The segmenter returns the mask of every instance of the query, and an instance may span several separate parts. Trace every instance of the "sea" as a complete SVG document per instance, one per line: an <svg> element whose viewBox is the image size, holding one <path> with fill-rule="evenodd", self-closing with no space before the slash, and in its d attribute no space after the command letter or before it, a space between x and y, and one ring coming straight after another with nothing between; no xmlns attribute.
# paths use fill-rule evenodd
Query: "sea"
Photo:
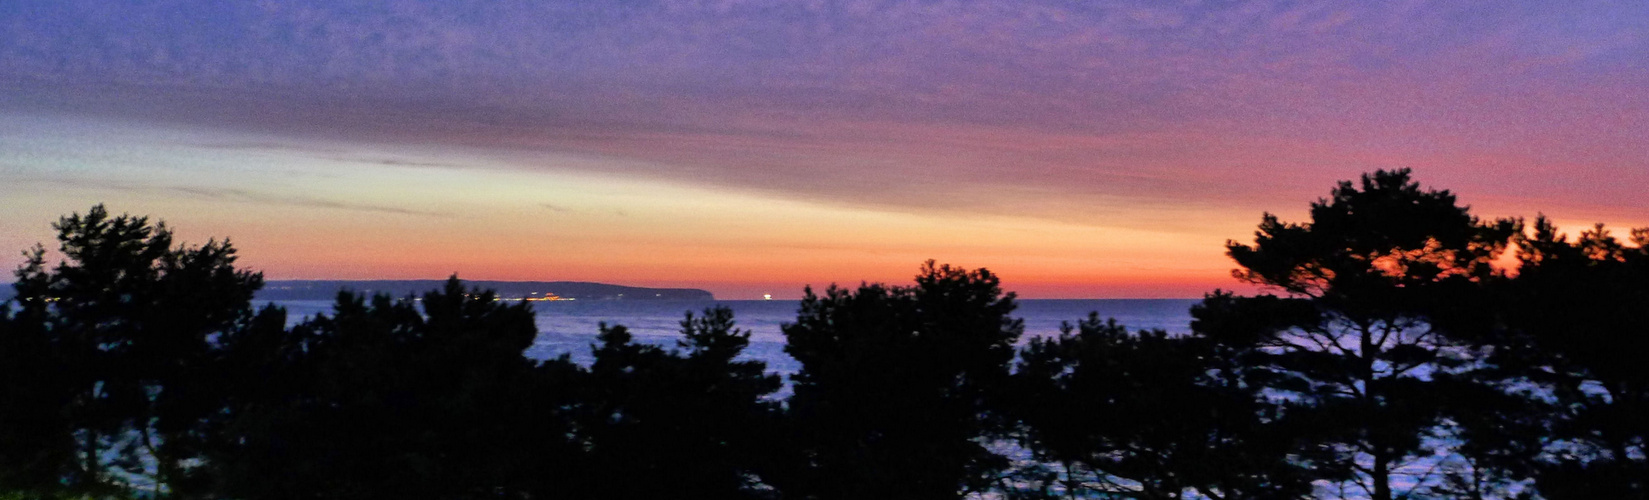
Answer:
<svg viewBox="0 0 1649 500"><path fill-rule="evenodd" d="M696 301L651 300L613 300L609 301L558 301L533 303L539 335L525 354L530 358L547 359L568 355L574 362L586 365L592 361L591 348L602 324L625 326L639 341L672 348L680 337L680 323L688 311L698 314L708 308L723 305L733 310L738 329L750 331L750 344L742 357L766 362L769 372L789 374L799 371L799 365L783 351L785 340L780 329L782 324L795 321L799 301L771 300ZM1172 333L1187 333L1191 319L1188 309L1200 299L1019 299L1015 317L1023 320L1025 333L1021 340L1058 335L1062 322L1074 323L1095 312L1102 318L1113 318L1130 329L1160 329ZM288 309L288 323L300 322L304 317L331 312L332 301L272 301Z"/></svg>

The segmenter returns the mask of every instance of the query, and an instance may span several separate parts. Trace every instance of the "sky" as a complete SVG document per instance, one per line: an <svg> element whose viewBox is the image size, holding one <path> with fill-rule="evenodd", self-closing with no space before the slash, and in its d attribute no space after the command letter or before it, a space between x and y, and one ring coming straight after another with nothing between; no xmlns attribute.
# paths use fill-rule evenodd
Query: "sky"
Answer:
<svg viewBox="0 0 1649 500"><path fill-rule="evenodd" d="M804 285L908 282L924 259L992 270L1026 298L1198 297L1215 288L1238 289L1223 243L1250 240L1263 212L1296 222L1339 181L1381 168L1410 168L1425 186L1453 191L1481 217L1548 215L1571 232L1600 221L1623 230L1649 221L1649 4L1641 1L1365 2L1205 1L1088 2L1028 0L930 1L404 1L8 0L0 9L0 267L17 268L23 248L52 239L51 221L94 205L164 220L185 242L230 237L244 265L275 279L406 279L569 280L708 289L721 298L799 297Z"/></svg>

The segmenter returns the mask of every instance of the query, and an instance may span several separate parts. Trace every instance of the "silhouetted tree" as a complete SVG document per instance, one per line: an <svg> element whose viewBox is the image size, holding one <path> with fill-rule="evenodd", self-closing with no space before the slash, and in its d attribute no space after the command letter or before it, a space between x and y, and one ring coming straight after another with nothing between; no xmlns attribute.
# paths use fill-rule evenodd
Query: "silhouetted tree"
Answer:
<svg viewBox="0 0 1649 500"><path fill-rule="evenodd" d="M419 301L341 293L331 316L321 315L296 325L285 337L274 338L273 321L237 340L249 349L244 355L255 373L267 373L267 382L236 399L227 444L212 460L222 474L222 492L242 498L344 497L353 498L472 498L510 496L536 486L531 474L558 477L563 472L528 469L576 452L556 403L542 399L561 391L544 391L537 374L572 364L564 358L548 361L539 367L521 355L538 333L529 304L503 305L489 292L467 291L455 277L441 290L429 292Z"/></svg>
<svg viewBox="0 0 1649 500"><path fill-rule="evenodd" d="M594 489L588 498L637 499L666 498L760 498L772 495L771 487L760 482L759 469L771 443L778 404L762 399L780 388L779 376L765 373L765 362L736 359L748 344L749 332L736 329L732 311L721 306L706 309L701 317L689 313L681 323L682 338L673 350L635 342L624 326L602 327L593 362L581 384L583 412L579 420L578 434L590 452Z"/></svg>
<svg viewBox="0 0 1649 500"><path fill-rule="evenodd" d="M1054 486L1070 497L1094 495L1147 499L1175 499L1199 495L1227 500L1305 498L1312 492L1309 476L1288 456L1296 446L1276 424L1278 407L1268 404L1256 388L1247 384L1233 354L1202 337L1169 335L1160 330L1131 333L1119 324L1092 316L1074 326L1065 324L1059 337L1032 339L1022 351L1008 410L1026 426L1027 444L1038 460L1058 465Z"/></svg>
<svg viewBox="0 0 1649 500"><path fill-rule="evenodd" d="M0 493L15 493L25 497L49 497L63 488L61 483L71 467L77 452L73 439L73 428L61 413L70 405L75 388L67 384L66 369L59 361L42 321L25 316L13 321L11 303L0 304Z"/></svg>
<svg viewBox="0 0 1649 500"><path fill-rule="evenodd" d="M984 440L1002 435L1002 427L987 403L987 396L1005 383L1023 323L1008 316L1015 308L1013 293L1003 294L997 277L984 269L972 271L927 262L912 286L861 285L855 292L831 286L822 297L807 289L796 322L781 326L789 342L785 350L802 365L792 378L795 392L789 400L789 414L798 450L802 453L802 472L780 487L787 495L802 498L860 498L944 499L988 488L1008 462L985 446Z"/></svg>
<svg viewBox="0 0 1649 500"><path fill-rule="evenodd" d="M1292 404L1283 419L1318 449L1301 451L1320 478L1353 486L1371 499L1389 500L1405 495L1393 490L1393 482L1424 485L1435 478L1436 449L1450 449L1449 439L1455 432L1444 405L1463 379L1451 375L1473 369L1484 355L1451 327L1459 304L1477 304L1485 281L1496 275L1491 265L1517 229L1516 221L1481 222L1446 191L1423 190L1410 179L1408 169L1363 175L1360 185L1342 181L1329 198L1311 204L1311 223L1288 224L1266 213L1252 245L1229 242L1228 253L1239 265L1236 277L1284 292L1285 296L1244 297L1215 293L1196 310L1200 334L1235 348L1252 348L1244 362L1269 395Z"/></svg>
<svg viewBox="0 0 1649 500"><path fill-rule="evenodd" d="M17 273L15 307L0 344L17 377L7 377L4 436L15 446L5 446L3 461L21 466L5 474L25 488L53 487L72 493L101 494L123 491L141 483L151 483L155 489L193 474L201 452L202 429L218 410L219 387L213 381L222 366L215 362L221 345L215 340L250 317L252 293L262 285L261 275L234 268L235 252L228 242L209 241L200 247L174 247L171 231L142 217L112 216L99 204L83 215L73 214L54 224L62 260L48 264L45 248L37 246Z"/></svg>
<svg viewBox="0 0 1649 500"><path fill-rule="evenodd" d="M1501 366L1506 386L1517 390L1527 408L1547 409L1544 431L1502 441L1496 451L1507 454L1532 448L1542 452L1533 463L1541 495L1553 499L1608 498L1649 499L1649 374L1649 365L1642 357L1649 349L1649 228L1632 230L1629 246L1608 233L1601 224L1571 241L1542 216L1535 223L1533 234L1518 238L1520 264L1517 276L1508 284L1509 295L1504 308L1508 328L1494 359ZM1492 413L1520 415L1508 411Z"/></svg>
<svg viewBox="0 0 1649 500"><path fill-rule="evenodd" d="M1140 499L1452 498L1649 498L1649 367L1649 227L1621 242L1599 226L1570 241L1542 217L1526 237L1517 220L1480 221L1446 191L1423 190L1403 170L1374 172L1312 204L1309 223L1287 224L1266 213L1252 245L1227 242L1240 278L1279 293L1247 297L1215 290L1194 308L1191 335L1133 331L1094 315L1016 351L1023 328L995 274L925 263L912 286L865 285L806 292L795 322L782 325L787 350L801 365L786 407L770 399L781 384L762 362L740 358L750 341L726 307L686 315L674 349L637 342L624 327L602 325L591 366L522 356L538 334L530 305L504 305L493 293L466 289L456 278L418 299L341 293L332 311L288 327L284 309L249 305L262 276L235 268L235 252L227 241L177 247L165 226L96 208L58 221L59 261L37 246L17 273L16 299L0 304L0 498L106 498L138 494L174 498L652 498L951 499L987 491L1010 499L1090 496ZM1521 249L1515 276L1491 266L1511 240Z"/></svg>

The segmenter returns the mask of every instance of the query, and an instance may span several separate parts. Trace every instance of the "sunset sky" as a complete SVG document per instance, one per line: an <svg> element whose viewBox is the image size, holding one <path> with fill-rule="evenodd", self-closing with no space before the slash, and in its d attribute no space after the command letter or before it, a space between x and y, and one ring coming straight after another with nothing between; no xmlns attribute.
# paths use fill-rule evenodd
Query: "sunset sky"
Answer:
<svg viewBox="0 0 1649 500"><path fill-rule="evenodd" d="M227 235L241 251L241 263L274 279L414 279L572 280L709 289L721 298L798 297L804 284L907 282L924 259L992 269L1025 298L1196 297L1216 287L1234 287L1222 242L1249 239L1264 211L1295 221L1337 182L1379 168L1411 167L1425 185L1453 190L1482 217L1550 215L1570 232L1599 221L1621 229L1649 223L1649 1L1374 2L762 1L210 1L8 0L0 5L0 268L16 268L24 248L52 238L51 221L103 201L112 210L162 218L190 243Z"/></svg>

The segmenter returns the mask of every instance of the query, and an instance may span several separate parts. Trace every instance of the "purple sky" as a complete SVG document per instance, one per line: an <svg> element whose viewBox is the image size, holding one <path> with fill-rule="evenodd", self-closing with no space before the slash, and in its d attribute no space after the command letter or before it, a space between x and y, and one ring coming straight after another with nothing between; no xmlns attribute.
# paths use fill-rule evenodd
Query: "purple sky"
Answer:
<svg viewBox="0 0 1649 500"><path fill-rule="evenodd" d="M245 241L247 257L276 277L368 277L469 271L475 278L556 279L566 277L685 285L723 276L725 296L835 281L902 280L926 256L997 269L1035 296L1195 296L1197 290L1230 285L1220 241L1247 238L1263 210L1296 219L1335 182L1377 168L1410 167L1429 185L1453 189L1485 216L1549 214L1570 226L1600 221L1620 226L1649 226L1649 4L1642 2L872 2L372 2L16 1L0 4L0 179L0 195L19 220L0 222L0 243L16 248L49 236L42 228L56 215L102 201ZM460 227L508 228L547 217L578 218L585 232L540 228L543 238L611 241L557 255L589 254L530 266L522 255L477 253ZM797 206L795 214L742 221L706 199L703 218L674 219L681 206L626 212L631 237L603 231L592 214L612 214L634 193L654 193L692 206L700 196L742 200L744 206ZM380 268L288 241L300 233L350 234L392 216L427 245L360 237L361 251L386 263ZM686 226L749 250L734 272L714 257L720 242L682 253L672 265L602 261L601 255L667 253L695 239L664 228ZM574 199L573 193L505 204L523 184L572 185L572 178L615 183L612 196ZM999 220L977 239L896 237L983 219ZM457 195L397 182L443 177ZM1140 239L1185 246L1153 260ZM796 246L834 249L788 267ZM857 216L911 221L841 224ZM299 215L297 210L331 210L337 217ZM499 237L489 245L522 245L529 241Z"/></svg>

